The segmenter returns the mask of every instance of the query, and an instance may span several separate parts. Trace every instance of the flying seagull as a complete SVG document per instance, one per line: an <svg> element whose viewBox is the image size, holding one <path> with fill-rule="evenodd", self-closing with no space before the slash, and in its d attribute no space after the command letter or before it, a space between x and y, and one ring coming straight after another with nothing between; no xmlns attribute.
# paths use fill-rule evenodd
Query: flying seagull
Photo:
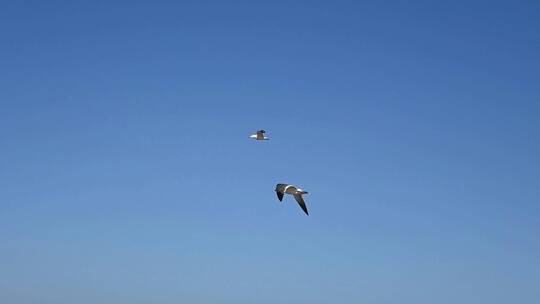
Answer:
<svg viewBox="0 0 540 304"><path fill-rule="evenodd" d="M308 192L289 184L277 184L275 190L277 194L279 200L282 201L284 194L292 194L302 209L306 214L307 215L309 215L307 208L302 196L304 194L308 194Z"/></svg>
<svg viewBox="0 0 540 304"><path fill-rule="evenodd" d="M266 136L265 135L266 131L264 130L260 130L255 134L254 134L249 137L258 140L270 140L270 138Z"/></svg>

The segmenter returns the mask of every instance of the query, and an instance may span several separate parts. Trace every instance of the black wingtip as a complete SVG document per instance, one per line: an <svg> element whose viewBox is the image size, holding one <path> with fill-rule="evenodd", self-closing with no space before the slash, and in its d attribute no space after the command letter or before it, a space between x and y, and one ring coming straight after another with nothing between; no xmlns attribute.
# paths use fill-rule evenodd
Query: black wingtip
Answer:
<svg viewBox="0 0 540 304"><path fill-rule="evenodd" d="M275 191L280 202L282 201L284 194L280 192L277 190L275 190Z"/></svg>

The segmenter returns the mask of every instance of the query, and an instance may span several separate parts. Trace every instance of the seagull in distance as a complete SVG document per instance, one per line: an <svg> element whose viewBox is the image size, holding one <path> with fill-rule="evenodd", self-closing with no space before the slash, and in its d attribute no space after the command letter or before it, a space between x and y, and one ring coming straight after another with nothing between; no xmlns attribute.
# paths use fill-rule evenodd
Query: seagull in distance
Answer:
<svg viewBox="0 0 540 304"><path fill-rule="evenodd" d="M308 192L289 184L277 184L275 190L278 197L279 201L282 201L284 194L289 194L293 195L295 199L306 214L307 215L309 215L307 208L302 196L304 194L308 194Z"/></svg>
<svg viewBox="0 0 540 304"><path fill-rule="evenodd" d="M265 135L266 131L264 130L260 130L256 132L256 134L251 135L250 138L257 140L270 140L270 138L266 136Z"/></svg>

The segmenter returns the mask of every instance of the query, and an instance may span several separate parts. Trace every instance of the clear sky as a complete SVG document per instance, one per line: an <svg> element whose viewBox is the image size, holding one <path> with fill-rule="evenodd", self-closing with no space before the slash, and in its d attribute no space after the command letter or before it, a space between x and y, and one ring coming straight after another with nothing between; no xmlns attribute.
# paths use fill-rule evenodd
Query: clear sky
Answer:
<svg viewBox="0 0 540 304"><path fill-rule="evenodd" d="M540 303L540 5L538 1L150 1L2 1L0 9L0 302L13 304L226 303L466 303ZM279 203L273 190L276 183L292 183L305 189L310 216L305 216L291 196ZM259 143L247 137L262 127L273 140Z"/></svg>

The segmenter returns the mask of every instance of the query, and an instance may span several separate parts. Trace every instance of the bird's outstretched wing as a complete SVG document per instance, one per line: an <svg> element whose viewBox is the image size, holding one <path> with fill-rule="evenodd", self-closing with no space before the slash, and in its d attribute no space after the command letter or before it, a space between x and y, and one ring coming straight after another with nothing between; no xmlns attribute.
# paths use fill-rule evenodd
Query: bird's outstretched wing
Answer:
<svg viewBox="0 0 540 304"><path fill-rule="evenodd" d="M277 184L275 190L278 197L279 201L282 201L285 191L285 189L287 185L283 184Z"/></svg>
<svg viewBox="0 0 540 304"><path fill-rule="evenodd" d="M295 194L294 196L296 200L302 209L306 214L307 215L309 215L306 205L303 199L302 195L298 194Z"/></svg>
<svg viewBox="0 0 540 304"><path fill-rule="evenodd" d="M280 202L281 201L282 201L284 195L285 194L277 190L276 191L277 196Z"/></svg>
<svg viewBox="0 0 540 304"><path fill-rule="evenodd" d="M259 140L263 140L265 139L264 136L265 131L264 130L260 130L255 134L257 134L257 138L255 139Z"/></svg>

